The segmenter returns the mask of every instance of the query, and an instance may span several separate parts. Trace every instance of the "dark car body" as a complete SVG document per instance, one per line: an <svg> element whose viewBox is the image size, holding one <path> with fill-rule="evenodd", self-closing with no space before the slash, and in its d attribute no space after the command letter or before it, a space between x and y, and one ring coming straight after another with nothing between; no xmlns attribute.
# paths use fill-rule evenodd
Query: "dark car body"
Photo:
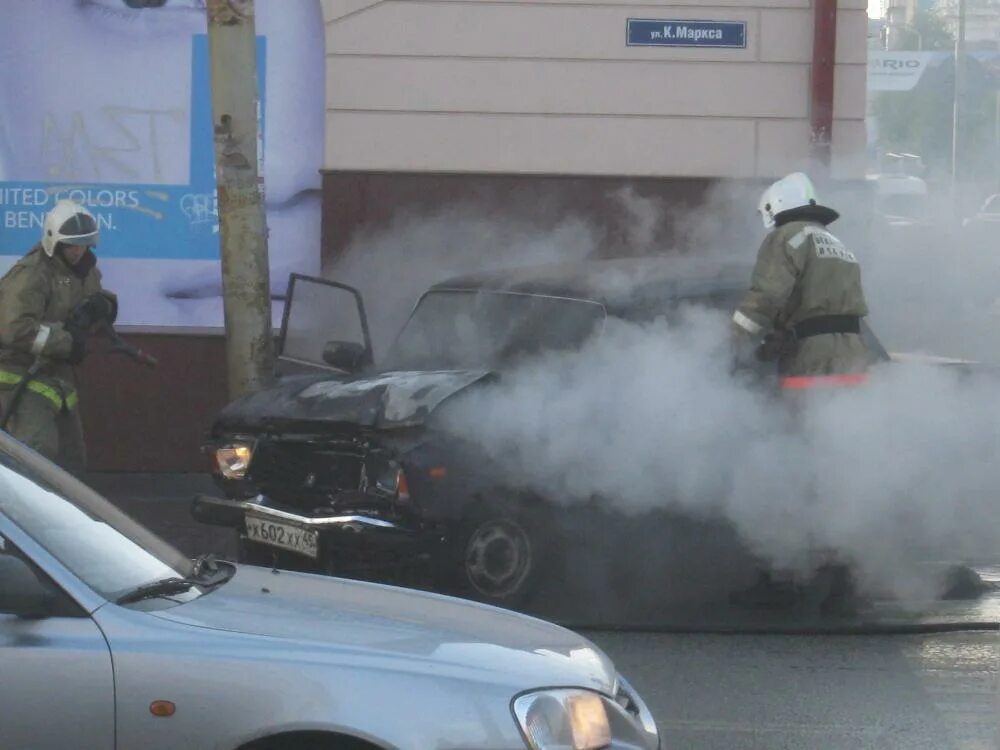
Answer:
<svg viewBox="0 0 1000 750"><path fill-rule="evenodd" d="M745 290L751 269L667 258L606 260L466 276L438 283L421 297L382 366L374 367L360 297L352 289L317 279L292 277L280 349L286 363L313 371L285 376L273 387L230 404L216 419L208 448L218 457L216 479L227 498L196 498L195 518L239 529L242 560L347 575L428 570L441 585L497 604L518 602L548 563L553 549L552 500L513 489L499 468L473 445L446 430L439 417L463 394L490 385L527 358L555 350L573 350L601 332L610 318L641 322L675 315L687 304L732 310ZM300 315L297 299L317 298L324 289L346 296L339 313L354 305L361 319L354 329L361 341L329 341L329 335L301 335L301 328L315 327L316 314ZM874 357L885 358L885 352L867 331ZM326 362L348 367L362 363L356 373L337 371ZM310 354L295 351L295 341L309 342Z"/></svg>

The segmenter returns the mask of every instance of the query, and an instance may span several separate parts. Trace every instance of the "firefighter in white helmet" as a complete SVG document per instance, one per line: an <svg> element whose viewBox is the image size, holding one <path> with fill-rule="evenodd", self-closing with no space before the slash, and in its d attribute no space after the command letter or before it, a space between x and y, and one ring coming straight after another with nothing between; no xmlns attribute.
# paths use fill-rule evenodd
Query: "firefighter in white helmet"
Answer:
<svg viewBox="0 0 1000 750"><path fill-rule="evenodd" d="M806 175L794 172L769 186L760 199L759 210L765 228L770 230L759 249L748 292L733 314L734 331L746 337L763 338L765 343L758 351L760 358L777 360L781 376L828 376L863 372L867 368L868 354L860 334L862 318L868 314L858 259L827 227L840 216L837 212L818 203L813 185Z"/></svg>
<svg viewBox="0 0 1000 750"><path fill-rule="evenodd" d="M74 368L85 357L88 333L101 322L113 323L117 315L117 297L101 287L101 277L93 249L100 237L95 217L84 207L70 200L59 200L45 218L41 241L16 263L0 281L0 399L7 430L18 439L74 472L85 469L85 454ZM13 396L21 390L11 410Z"/></svg>
<svg viewBox="0 0 1000 750"><path fill-rule="evenodd" d="M758 360L776 361L782 387L796 389L848 385L863 382L870 357L861 335L861 319L868 314L858 258L826 228L840 216L836 211L818 203L813 185L805 174L793 173L770 185L761 196L758 209L765 228L769 231L759 250L748 291L732 316L737 350L747 350L746 343L763 340L756 350ZM853 605L853 589L850 572L845 565L833 561L820 567L811 586L828 589L820 605L820 611L848 611ZM795 596L790 580L776 581L767 565L760 567L756 584L733 595L734 603L755 606L771 606Z"/></svg>

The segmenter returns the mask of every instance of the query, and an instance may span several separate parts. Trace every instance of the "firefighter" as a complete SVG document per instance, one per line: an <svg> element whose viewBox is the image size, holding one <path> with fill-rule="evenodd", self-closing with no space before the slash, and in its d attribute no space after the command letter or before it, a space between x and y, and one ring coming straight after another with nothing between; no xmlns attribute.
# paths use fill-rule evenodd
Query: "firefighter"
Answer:
<svg viewBox="0 0 1000 750"><path fill-rule="evenodd" d="M813 185L805 174L793 173L772 184L760 197L759 212L768 233L759 249L750 288L732 317L736 338L765 337L757 352L759 359L777 361L779 374L789 383L801 383L813 377L856 375L867 370L868 353L860 335L861 320L868 312L861 281L861 272L857 257L826 228L840 216L835 210L818 204Z"/></svg>
<svg viewBox="0 0 1000 750"><path fill-rule="evenodd" d="M861 336L861 319L868 314L858 259L827 227L840 216L836 211L818 203L813 185L806 175L794 172L771 185L761 196L758 208L765 228L769 231L760 248L751 278L750 288L732 316L737 360L744 359L750 341L764 338L755 353L758 360L776 362L781 387L786 391L852 385L863 381L870 357ZM821 590L820 612L850 612L854 605L854 593L849 568L834 561L818 569L811 588ZM754 606L789 605L799 596L789 580L777 580L767 565L761 565L755 585L733 595L733 603Z"/></svg>
<svg viewBox="0 0 1000 750"><path fill-rule="evenodd" d="M86 208L70 200L60 200L45 217L41 242L16 263L0 281L0 405L7 420L6 429L18 439L74 473L85 469L85 452L74 369L85 358L88 330L102 323L112 324L117 316L117 297L101 287L101 278L93 248L100 238L95 218Z"/></svg>

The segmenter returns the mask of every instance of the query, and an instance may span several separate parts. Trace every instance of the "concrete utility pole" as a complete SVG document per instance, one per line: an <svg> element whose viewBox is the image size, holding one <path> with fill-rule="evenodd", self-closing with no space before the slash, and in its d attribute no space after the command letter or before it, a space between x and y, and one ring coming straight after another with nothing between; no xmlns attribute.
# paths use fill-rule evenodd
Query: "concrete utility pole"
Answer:
<svg viewBox="0 0 1000 750"><path fill-rule="evenodd" d="M960 150L961 142L960 131L962 119L961 108L964 99L966 59L965 41L966 29L966 0L958 0L958 23L955 47L954 66L953 112L952 135L952 153L951 166L953 209L957 217L960 213L960 192L959 188L960 168Z"/></svg>
<svg viewBox="0 0 1000 750"><path fill-rule="evenodd" d="M227 372L230 395L235 398L267 385L273 378L274 360L266 221L258 162L258 132L259 128L254 0L207 0L207 11L222 270L227 351Z"/></svg>

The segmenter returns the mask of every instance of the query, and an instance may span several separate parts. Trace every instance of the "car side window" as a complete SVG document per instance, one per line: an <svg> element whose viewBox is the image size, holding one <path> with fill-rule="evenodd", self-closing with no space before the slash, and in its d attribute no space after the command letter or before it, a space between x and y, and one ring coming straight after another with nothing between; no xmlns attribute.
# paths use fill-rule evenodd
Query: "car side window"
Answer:
<svg viewBox="0 0 1000 750"><path fill-rule="evenodd" d="M0 615L14 614L13 602L15 597L22 596L27 592L48 596L47 617L83 617L87 614L57 585L27 559L13 543L0 534Z"/></svg>

